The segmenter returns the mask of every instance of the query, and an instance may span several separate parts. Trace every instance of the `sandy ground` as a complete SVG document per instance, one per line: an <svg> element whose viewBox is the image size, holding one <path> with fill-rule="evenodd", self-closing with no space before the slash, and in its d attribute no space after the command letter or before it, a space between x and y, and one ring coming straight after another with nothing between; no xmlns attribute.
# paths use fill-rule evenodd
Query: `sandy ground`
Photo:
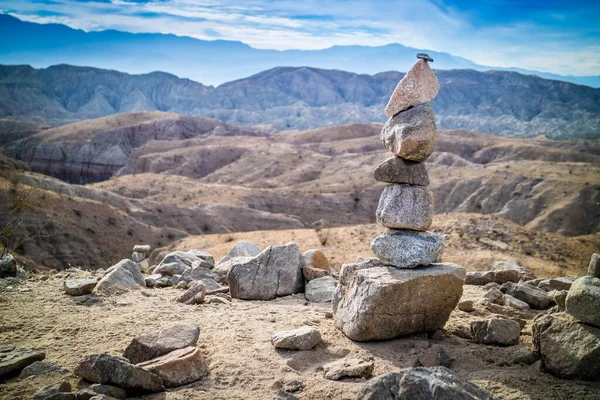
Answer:
<svg viewBox="0 0 600 400"><path fill-rule="evenodd" d="M133 337L143 332L177 323L198 323L201 328L199 347L210 365L210 375L199 382L157 394L140 397L146 399L271 399L280 387L300 386L300 390L295 393L300 399L353 399L366 382L362 379L349 379L337 382L325 380L321 365L343 357L372 357L375 362L374 376L412 366L420 354L434 343L444 344L455 359L451 367L458 374L485 388L502 399L600 399L600 382L571 381L558 379L531 366L511 365L510 358L520 347L529 345L531 338L530 323L524 328L519 346L499 347L474 344L451 333L468 326L471 320L491 315L490 311L480 308L469 314L455 309L446 327L444 340L431 340L425 335L378 342L353 343L334 327L333 320L325 316L331 305L308 304L301 294L267 302L234 300L231 306L207 304L188 306L173 302L179 291L173 288L148 289L110 298L104 298L101 304L92 306L76 305L72 298L62 293L62 278L51 278L46 281L35 279L9 290L3 286L0 295L0 343L45 350L47 359L72 370L85 355L103 352L120 355ZM270 344L271 334L275 331L299 327L305 324L315 326L321 333L325 343L310 351L277 351ZM41 387L58 380L57 375L6 381L0 385L0 399L28 399ZM483 293L480 287L465 286L463 298L476 299ZM79 385L76 377L69 377L74 386ZM527 320L531 315L519 315Z"/></svg>

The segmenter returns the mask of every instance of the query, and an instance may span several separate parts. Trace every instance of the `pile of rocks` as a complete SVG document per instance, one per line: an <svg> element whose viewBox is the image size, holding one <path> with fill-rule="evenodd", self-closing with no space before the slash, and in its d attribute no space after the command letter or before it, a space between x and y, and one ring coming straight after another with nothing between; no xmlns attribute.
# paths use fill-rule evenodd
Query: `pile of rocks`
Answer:
<svg viewBox="0 0 600 400"><path fill-rule="evenodd" d="M466 273L463 267L448 263L441 263L444 238L427 230L431 225L434 211L432 194L427 188L429 180L424 161L433 153L436 131L435 116L428 103L438 94L439 84L428 63L429 57L424 55L412 68L398 84L390 99L385 111L390 118L381 132L382 143L395 154L378 166L374 173L375 179L388 184L383 190L376 213L378 223L389 229L373 241L371 248L377 259L359 259L356 263L342 266L339 285L334 296L335 323L349 338L360 341L365 340L387 339L419 332L433 331L443 327L461 296Z"/></svg>

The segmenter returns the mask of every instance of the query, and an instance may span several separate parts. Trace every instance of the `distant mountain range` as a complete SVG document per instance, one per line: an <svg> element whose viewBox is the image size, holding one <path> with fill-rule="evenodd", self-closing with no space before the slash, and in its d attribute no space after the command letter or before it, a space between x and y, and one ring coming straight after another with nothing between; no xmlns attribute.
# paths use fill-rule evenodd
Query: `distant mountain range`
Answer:
<svg viewBox="0 0 600 400"><path fill-rule="evenodd" d="M17 65L26 64L39 68L59 64L67 64L112 69L136 74L163 71L212 85L246 77L279 66L308 66L317 68L345 70L358 73L373 74L388 71L407 71L414 62L416 53L425 51L435 59L434 67L438 69L508 70L600 88L600 76L564 76L515 68L502 68L479 65L469 60L446 53L408 47L398 44L371 47L365 46L336 46L322 50L291 50L283 51L255 49L241 42L220 40L210 41L164 34L135 34L112 30L92 32L86 32L58 24L39 24L22 21L9 15L0 14L0 63Z"/></svg>
<svg viewBox="0 0 600 400"><path fill-rule="evenodd" d="M0 129L31 131L31 126L17 128L11 121L23 121L56 126L75 121L134 111L167 111L181 114L206 116L235 125L270 125L269 129L304 129L342 124L382 122L386 120L383 110L390 94L403 75L397 72L363 75L348 72L304 67L279 67L239 80L223 84L216 88L161 72L139 75L132 75L110 70L62 65L37 70L29 66L0 66L0 119ZM480 131L498 135L527 137L543 135L553 138L600 138L600 89L506 71L440 70L435 72L441 85L440 92L432 103L440 128ZM15 133L11 137L21 137Z"/></svg>

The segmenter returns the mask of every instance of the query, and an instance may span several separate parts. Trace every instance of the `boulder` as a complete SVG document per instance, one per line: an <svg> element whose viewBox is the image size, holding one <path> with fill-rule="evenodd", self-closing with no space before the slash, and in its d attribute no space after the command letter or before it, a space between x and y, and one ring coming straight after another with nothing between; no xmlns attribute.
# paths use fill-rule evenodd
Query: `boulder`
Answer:
<svg viewBox="0 0 600 400"><path fill-rule="evenodd" d="M303 266L302 271L303 275L307 282L309 282L315 279L326 277L331 275L329 271L321 269L311 267Z"/></svg>
<svg viewBox="0 0 600 400"><path fill-rule="evenodd" d="M396 156L392 156L377 166L374 172L374 179L380 182L399 184L406 184L422 186L428 186L430 182L426 168L425 163L407 160Z"/></svg>
<svg viewBox="0 0 600 400"><path fill-rule="evenodd" d="M63 288L66 294L73 296L78 296L91 294L97 283L98 282L96 278L83 278L81 279L71 279L64 281Z"/></svg>
<svg viewBox="0 0 600 400"><path fill-rule="evenodd" d="M495 271L510 270L514 270L519 271L519 280L528 281L536 278L532 271L526 268L519 265L515 260L510 259L506 261L497 261L492 264L492 270ZM504 283L503 281L498 283Z"/></svg>
<svg viewBox="0 0 600 400"><path fill-rule="evenodd" d="M443 237L437 234L430 232L422 232L399 230L388 230L386 233L374 239L371 245L371 249L376 257L382 262L387 265L391 265L398 268L413 268L419 266L424 266L441 261L443 251L444 241Z"/></svg>
<svg viewBox="0 0 600 400"><path fill-rule="evenodd" d="M134 365L124 358L105 354L93 354L85 357L76 367L74 371L75 374L91 382L113 385L125 389L129 394L141 392L160 392L164 390L163 384L159 376Z"/></svg>
<svg viewBox="0 0 600 400"><path fill-rule="evenodd" d="M240 241L235 244L229 253L229 258L242 257L254 257L260 254L261 250L255 245L246 241Z"/></svg>
<svg viewBox="0 0 600 400"><path fill-rule="evenodd" d="M75 394L71 393L72 388L69 382L65 381L63 381L40 388L33 397L33 400L78 400L78 398Z"/></svg>
<svg viewBox="0 0 600 400"><path fill-rule="evenodd" d="M283 246L270 246L254 258L233 264L228 274L228 280L231 297L249 300L269 300L279 297L301 292L304 288L304 278L302 272L304 260L296 243L290 243Z"/></svg>
<svg viewBox="0 0 600 400"><path fill-rule="evenodd" d="M136 252L146 254L150 253L151 249L152 249L150 245L134 245L133 250L133 252Z"/></svg>
<svg viewBox="0 0 600 400"><path fill-rule="evenodd" d="M515 321L506 319L493 318L493 319L474 321L471 322L471 331L473 340L477 343L508 346L518 344L520 335L521 327L519 323Z"/></svg>
<svg viewBox="0 0 600 400"><path fill-rule="evenodd" d="M357 398L363 400L405 399L409 400L430 400L434 399L445 400L497 400L489 392L463 379L446 367L434 367L432 368L414 368L406 371L390 373L372 378L364 387Z"/></svg>
<svg viewBox="0 0 600 400"><path fill-rule="evenodd" d="M275 348L295 350L309 350L322 342L322 339L319 331L313 327L308 326L304 326L293 330L280 331L273 334L271 340Z"/></svg>
<svg viewBox="0 0 600 400"><path fill-rule="evenodd" d="M199 380L208 375L209 371L208 367L200 351L195 347L190 346L182 349L176 350L157 358L136 365L161 377L161 379L165 387L170 388L188 384Z"/></svg>
<svg viewBox="0 0 600 400"><path fill-rule="evenodd" d="M36 376L50 374L65 374L69 372L69 370L53 363L48 361L36 361L24 368L19 375L19 380L31 376Z"/></svg>
<svg viewBox="0 0 600 400"><path fill-rule="evenodd" d="M203 285L201 281L194 281L189 285L189 289L175 299L175 301L188 305L203 303L202 302L206 293L206 289L204 285Z"/></svg>
<svg viewBox="0 0 600 400"><path fill-rule="evenodd" d="M594 253L591 258L590 262L588 266L588 275L594 277L600 278L600 254L596 253Z"/></svg>
<svg viewBox="0 0 600 400"><path fill-rule="evenodd" d="M419 363L424 367L433 367L437 366L450 367L452 360L445 346L439 345L433 345L426 350L418 359Z"/></svg>
<svg viewBox="0 0 600 400"><path fill-rule="evenodd" d="M341 272L340 283L336 289L332 303L335 325L352 340L361 341L387 339L417 333L434 331L443 327L460 299L465 275L465 269L457 265L449 263L434 264L427 267L411 269L400 269L382 265L374 266L370 259L362 262L370 266L363 269L350 267L352 272Z"/></svg>
<svg viewBox="0 0 600 400"><path fill-rule="evenodd" d="M181 275L188 269L195 267L200 267L210 269L214 267L214 258L208 253L196 250L190 250L186 252L182 251L175 251L167 254L153 272L155 274L167 275L171 276L175 274Z"/></svg>
<svg viewBox="0 0 600 400"><path fill-rule="evenodd" d="M393 92L385 109L385 112L388 117L394 116L400 112L412 107L429 102L434 99L438 92L440 87L439 83L436 78L428 63L423 60L418 60L397 85Z"/></svg>
<svg viewBox="0 0 600 400"><path fill-rule="evenodd" d="M365 360L354 358L345 358L323 365L324 375L326 379L337 381L345 377L354 378L369 378L373 372L374 366L374 362L370 360Z"/></svg>
<svg viewBox="0 0 600 400"><path fill-rule="evenodd" d="M554 375L564 378L572 379L597 380L600 375L600 329L596 327L582 323L566 313L561 312L550 314L539 314L533 319L532 330L534 348L539 354L545 368Z"/></svg>
<svg viewBox="0 0 600 400"><path fill-rule="evenodd" d="M22 369L37 361L42 361L45 357L45 353L40 351L24 348L19 348L12 346L0 345L0 381L7 377L18 374Z"/></svg>
<svg viewBox="0 0 600 400"><path fill-rule="evenodd" d="M323 252L315 249L312 249L307 251L303 254L304 262L305 267L314 268L329 271L329 263L327 258Z"/></svg>
<svg viewBox="0 0 600 400"><path fill-rule="evenodd" d="M135 250L132 254L132 261L139 263L143 261L146 257L146 253L139 252L135 252Z"/></svg>
<svg viewBox="0 0 600 400"><path fill-rule="evenodd" d="M211 291L220 290L227 290L228 292L228 288L225 286L221 286L216 280L208 278L205 278L200 280L200 281L204 286L206 288L207 294Z"/></svg>
<svg viewBox="0 0 600 400"><path fill-rule="evenodd" d="M393 229L406 229L418 231L426 231L431 225L434 212L433 199L431 191L424 187L404 184L393 184L385 187L381 195L376 212L377 222L385 227Z"/></svg>
<svg viewBox="0 0 600 400"><path fill-rule="evenodd" d="M133 339L123 353L123 357L127 358L132 364L136 364L156 358L175 350L182 349L191 346L195 346L198 340L200 332L200 327L195 324L177 324L166 328L141 334Z"/></svg>
<svg viewBox="0 0 600 400"><path fill-rule="evenodd" d="M600 278L586 276L578 279L573 283L566 297L565 304L565 311L579 320L600 328Z"/></svg>
<svg viewBox="0 0 600 400"><path fill-rule="evenodd" d="M305 298L311 302L317 303L332 302L333 294L337 285L337 281L333 277L329 276L324 277L320 278L309 281L306 285L305 290Z"/></svg>
<svg viewBox="0 0 600 400"><path fill-rule="evenodd" d="M214 267L215 263L214 257L209 253L207 252L194 249L188 251L188 253L193 255L199 259L199 260L203 261L209 265L210 265L209 269ZM206 265L203 262L202 266ZM192 267L194 266L193 264Z"/></svg>
<svg viewBox="0 0 600 400"><path fill-rule="evenodd" d="M385 147L397 156L407 160L422 162L431 156L434 150L436 130L435 115L431 107L427 104L422 104L391 117L384 126L380 134L380 138Z"/></svg>
<svg viewBox="0 0 600 400"><path fill-rule="evenodd" d="M515 284L511 282L503 283L502 290L506 293L528 304L531 308L543 310L549 307L553 301L544 291L530 285L522 283L520 284Z"/></svg>
<svg viewBox="0 0 600 400"><path fill-rule="evenodd" d="M132 260L124 259L107 270L105 274L97 284L94 290L95 292L110 295L123 293L132 290L139 290L146 287L144 278L136 264Z"/></svg>

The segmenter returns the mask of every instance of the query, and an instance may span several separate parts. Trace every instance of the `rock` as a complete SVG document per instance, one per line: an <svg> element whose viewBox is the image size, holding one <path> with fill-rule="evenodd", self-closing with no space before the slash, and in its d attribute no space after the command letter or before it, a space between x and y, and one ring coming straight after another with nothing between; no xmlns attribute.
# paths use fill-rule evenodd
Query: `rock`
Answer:
<svg viewBox="0 0 600 400"><path fill-rule="evenodd" d="M162 276L165 275L165 276L182 275L186 271L192 267L187 267L181 263L173 262L171 263L162 263L153 270L153 275L158 274Z"/></svg>
<svg viewBox="0 0 600 400"><path fill-rule="evenodd" d="M153 274L146 277L145 280L146 287L151 287L149 288L156 287L158 280L162 278L162 275L158 274Z"/></svg>
<svg viewBox="0 0 600 400"><path fill-rule="evenodd" d="M458 309L465 312L470 312L474 311L474 302L471 300L463 300L465 301L460 301L458 304Z"/></svg>
<svg viewBox="0 0 600 400"><path fill-rule="evenodd" d="M169 285L172 286L176 286L180 281L182 277L182 275L180 275L174 274L176 275L172 275L169 279Z"/></svg>
<svg viewBox="0 0 600 400"><path fill-rule="evenodd" d="M452 361L452 359L449 354L445 346L439 345L434 345L429 348L420 356L418 360L420 364L424 367L433 367L438 366L449 367Z"/></svg>
<svg viewBox="0 0 600 400"><path fill-rule="evenodd" d="M17 263L14 257L10 254L6 254L0 261L0 278L16 277L17 271Z"/></svg>
<svg viewBox="0 0 600 400"><path fill-rule="evenodd" d="M76 399L79 400L89 400L93 398L97 398L100 394L95 392L89 388L80 389L77 393ZM109 396L110 399L114 398Z"/></svg>
<svg viewBox="0 0 600 400"><path fill-rule="evenodd" d="M132 261L139 263L143 261L146 257L146 253L136 252L134 251L132 254Z"/></svg>
<svg viewBox="0 0 600 400"><path fill-rule="evenodd" d="M231 301L228 300L224 298L215 296L213 296L208 300L209 304L216 304L227 305L231 305Z"/></svg>
<svg viewBox="0 0 600 400"><path fill-rule="evenodd" d="M273 398L273 400L298 400L298 397L294 395L283 390L279 390L275 395Z"/></svg>
<svg viewBox="0 0 600 400"><path fill-rule="evenodd" d="M87 295L91 294L97 283L97 278L84 278L82 279L71 279L64 281L63 288L66 294L73 296Z"/></svg>
<svg viewBox="0 0 600 400"><path fill-rule="evenodd" d="M307 282L309 282L315 279L317 279L330 276L330 272L326 270L311 267L303 266L302 271L303 275Z"/></svg>
<svg viewBox="0 0 600 400"><path fill-rule="evenodd" d="M405 371L386 374L378 376L370 380L362 390L357 398L363 400L382 400L386 399L427 400L437 399L442 400L497 400L490 393L454 374L450 369L443 367L435 367L433 368L415 368Z"/></svg>
<svg viewBox="0 0 600 400"><path fill-rule="evenodd" d="M407 73L398 84L393 92L385 109L385 112L388 117L394 116L400 112L417 105L427 103L434 99L439 90L440 86L428 63L420 59Z"/></svg>
<svg viewBox="0 0 600 400"><path fill-rule="evenodd" d="M562 277L542 280L537 286L539 288L548 292L555 290L559 291L564 290L568 291L573 283L577 278L569 276L564 276L566 277Z"/></svg>
<svg viewBox="0 0 600 400"><path fill-rule="evenodd" d="M307 251L303 254L304 262L305 267L314 268L329 271L329 263L327 258L323 252L315 249L312 249Z"/></svg>
<svg viewBox="0 0 600 400"><path fill-rule="evenodd" d="M515 260L510 259L506 261L497 261L492 264L492 271L511 270L516 270L520 273L518 282L519 280L528 281L536 278L532 271L526 268L519 265Z"/></svg>
<svg viewBox="0 0 600 400"><path fill-rule="evenodd" d="M176 288L179 289L187 289L188 287L188 283L185 281L180 281L176 284Z"/></svg>
<svg viewBox="0 0 600 400"><path fill-rule="evenodd" d="M49 374L65 374L69 372L69 370L53 363L48 361L36 361L24 368L19 375L19 380L31 376L35 376Z"/></svg>
<svg viewBox="0 0 600 400"><path fill-rule="evenodd" d="M195 324L177 324L158 330L144 333L134 338L130 343L123 353L123 357L127 358L132 364L136 364L156 358L166 354L172 351L182 349L191 346L195 346L198 340L200 332L200 327Z"/></svg>
<svg viewBox="0 0 600 400"><path fill-rule="evenodd" d="M159 376L167 388L180 386L197 381L208 375L209 372L208 367L200 351L195 347L190 346L182 349L176 350L157 358L136 365Z"/></svg>
<svg viewBox="0 0 600 400"><path fill-rule="evenodd" d="M542 290L527 284L514 284L511 282L507 282L502 286L504 293L508 294L516 298L529 304L531 308L543 310L549 307L553 300Z"/></svg>
<svg viewBox="0 0 600 400"><path fill-rule="evenodd" d="M93 354L85 357L76 367L74 371L75 374L91 382L113 385L125 389L128 393L147 392L160 392L165 389L160 378L156 375L132 364L125 358L103 354Z"/></svg>
<svg viewBox="0 0 600 400"><path fill-rule="evenodd" d="M553 290L549 292L548 293L549 297L551 297L555 301L557 305L561 310L562 311L564 311L566 306L566 298L568 294L568 290Z"/></svg>
<svg viewBox="0 0 600 400"><path fill-rule="evenodd" d="M127 396L127 392L120 388L114 386L101 384L94 384L88 387L93 391L98 394L110 396L117 399L125 399Z"/></svg>
<svg viewBox="0 0 600 400"><path fill-rule="evenodd" d="M109 268L103 277L97 284L94 290L95 292L110 295L123 293L132 290L139 290L145 287L145 280L138 267L132 260L124 259L115 265Z"/></svg>
<svg viewBox="0 0 600 400"><path fill-rule="evenodd" d="M181 280L185 281L189 283L193 281L200 281L206 279L210 279L217 282L220 280L221 276L217 273L211 270L207 269L203 267L195 267L185 271L181 276Z"/></svg>
<svg viewBox="0 0 600 400"><path fill-rule="evenodd" d="M530 309L530 308L529 304L514 297L510 295L505 294L504 297L504 301L503 305L514 308L520 310L526 310Z"/></svg>
<svg viewBox="0 0 600 400"><path fill-rule="evenodd" d="M374 366L374 362L369 360L365 360L353 358L345 358L323 365L324 375L326 379L337 381L344 377L357 378L369 378L373 372Z"/></svg>
<svg viewBox="0 0 600 400"><path fill-rule="evenodd" d="M493 318L491 319L480 321L471 321L471 331L473 339L476 343L499 345L505 345L505 346L517 344L519 341L521 327L519 323L515 321L506 319Z"/></svg>
<svg viewBox="0 0 600 400"><path fill-rule="evenodd" d="M411 269L401 269L380 265L374 267L372 261L363 262L370 267L362 269L354 268L352 272L344 273L344 266L340 278L340 283L336 289L332 303L335 325L350 339L359 341L387 339L417 333L434 331L443 327L462 294L462 287L466 274L464 268L450 263L433 264L427 267Z"/></svg>
<svg viewBox="0 0 600 400"><path fill-rule="evenodd" d="M239 263L233 264L228 274L228 280L231 297L249 300L269 300L279 297L301 292L304 288L304 280L302 269L304 261L296 243L290 243L283 246L270 246L254 258Z"/></svg>
<svg viewBox="0 0 600 400"><path fill-rule="evenodd" d="M588 275L594 277L600 278L600 254L596 253L593 253L590 262L588 266Z"/></svg>
<svg viewBox="0 0 600 400"><path fill-rule="evenodd" d="M16 269L16 273L15 278L22 281L25 280L27 280L28 276L27 271L26 273L25 269L18 265L17 265Z"/></svg>
<svg viewBox="0 0 600 400"><path fill-rule="evenodd" d="M45 353L40 351L24 348L19 348L12 346L0 345L0 380L10 376L18 374L22 369L37 361L42 361L45 357Z"/></svg>
<svg viewBox="0 0 600 400"><path fill-rule="evenodd" d="M550 314L539 314L533 319L532 330L534 349L539 353L545 368L554 375L564 378L573 379L597 380L600 375L600 329L592 326L581 323L566 313L561 312Z"/></svg>
<svg viewBox="0 0 600 400"><path fill-rule="evenodd" d="M326 276L321 278L315 279L308 282L305 288L305 297L308 301L316 303L332 302L333 294L337 285L337 281L333 277L329 276Z"/></svg>
<svg viewBox="0 0 600 400"><path fill-rule="evenodd" d="M229 253L229 258L242 257L254 257L260 254L261 250L255 245L246 241L240 241L235 244Z"/></svg>
<svg viewBox="0 0 600 400"><path fill-rule="evenodd" d="M505 301L504 294L499 290L495 288L492 288L485 293L483 297L484 298L489 300L493 303L501 305L504 305Z"/></svg>
<svg viewBox="0 0 600 400"><path fill-rule="evenodd" d="M43 387L33 396L33 400L77 400L77 396L71 392L71 386L69 382L65 381L60 382L56 383Z"/></svg>
<svg viewBox="0 0 600 400"><path fill-rule="evenodd" d="M206 289L203 284L199 281L193 281L189 286L189 288L185 292L175 299L175 301L188 305L197 304L202 302L204 297L206 293Z"/></svg>
<svg viewBox="0 0 600 400"><path fill-rule="evenodd" d="M227 290L228 292L228 287L224 286L222 286L216 281L212 279L208 278L204 278L199 281L205 286L207 293L207 294L212 291L219 290Z"/></svg>
<svg viewBox="0 0 600 400"><path fill-rule="evenodd" d="M494 288L500 290L501 285L495 282L491 282L489 283L484 285L482 289L489 290Z"/></svg>
<svg viewBox="0 0 600 400"><path fill-rule="evenodd" d="M252 257L240 257L230 258L227 256L220 260L212 271L218 274L220 277L218 281L224 284L228 284L227 276L232 266L236 264L242 264L252 259Z"/></svg>
<svg viewBox="0 0 600 400"><path fill-rule="evenodd" d="M137 252L139 253L146 254L150 253L152 248L151 247L150 245L134 245L133 250L133 252Z"/></svg>
<svg viewBox="0 0 600 400"><path fill-rule="evenodd" d="M486 285L494 281L494 272L490 271L485 271L481 272L477 271L478 272L469 272L466 277L465 284L472 285L477 285L481 286Z"/></svg>
<svg viewBox="0 0 600 400"><path fill-rule="evenodd" d="M194 249L188 251L188 253L193 255L199 259L199 260L203 261L209 265L210 266L206 268L212 269L214 267L215 263L214 257L209 253L207 252ZM207 264L202 263L202 266ZM191 266L194 267L194 265Z"/></svg>
<svg viewBox="0 0 600 400"><path fill-rule="evenodd" d="M275 348L295 350L309 350L321 343L322 339L319 331L312 327L308 326L304 326L293 330L280 331L273 334L271 340Z"/></svg>
<svg viewBox="0 0 600 400"><path fill-rule="evenodd" d="M437 234L430 232L420 232L400 230L388 230L386 233L374 239L371 245L371 249L376 257L387 265L391 265L398 268L411 268L433 264L441 261L444 243L443 237Z"/></svg>
<svg viewBox="0 0 600 400"><path fill-rule="evenodd" d="M540 359L538 353L530 349L528 345L527 347L522 347L518 349L513 354L511 358L511 364L519 364L530 365L534 363Z"/></svg>
<svg viewBox="0 0 600 400"><path fill-rule="evenodd" d="M428 186L430 182L426 168L425 163L406 160L396 156L392 156L377 166L374 172L374 179L380 182L415 185L422 186Z"/></svg>
<svg viewBox="0 0 600 400"><path fill-rule="evenodd" d="M200 267L210 269L214 267L214 259L210 254L196 250L191 250L186 252L180 251L175 251L166 255L161 262L153 272L155 274L167 275L171 276L175 274L182 275L185 271L194 267Z"/></svg>
<svg viewBox="0 0 600 400"><path fill-rule="evenodd" d="M581 321L600 328L600 278L586 276L578 279L573 283L566 297L565 306L566 312Z"/></svg>
<svg viewBox="0 0 600 400"><path fill-rule="evenodd" d="M404 159L418 162L422 162L431 156L434 150L436 130L435 116L431 107L427 104L422 104L391 117L384 126L380 135L381 142L395 155Z"/></svg>
<svg viewBox="0 0 600 400"><path fill-rule="evenodd" d="M522 273L519 269L497 269L492 271L493 275L493 282L501 285L507 282L512 282L516 283L520 281Z"/></svg>
<svg viewBox="0 0 600 400"><path fill-rule="evenodd" d="M376 215L378 223L388 228L395 229L406 229L418 231L425 231L431 226L434 210L432 193L427 188L418 186L401 184L393 184L385 187L379 200Z"/></svg>

